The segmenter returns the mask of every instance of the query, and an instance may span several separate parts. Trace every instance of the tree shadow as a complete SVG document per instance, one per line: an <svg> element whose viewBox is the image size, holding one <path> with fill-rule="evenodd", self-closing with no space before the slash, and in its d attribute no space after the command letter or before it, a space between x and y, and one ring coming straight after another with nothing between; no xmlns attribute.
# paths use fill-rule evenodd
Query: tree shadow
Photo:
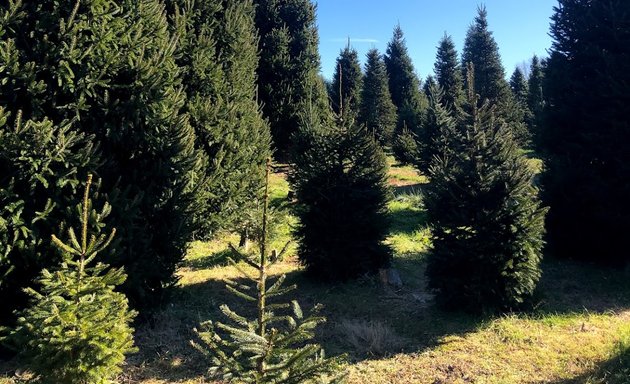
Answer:
<svg viewBox="0 0 630 384"><path fill-rule="evenodd" d="M537 293L538 305L537 312L543 313L604 313L614 311L622 311L630 308L630 280L628 273L613 267L609 267L578 261L556 259L550 257L542 263L543 274L539 283Z"/></svg>
<svg viewBox="0 0 630 384"><path fill-rule="evenodd" d="M345 321L366 321L386 325L401 342L397 343L394 350L386 351L385 355L403 352L416 352L441 344L444 336L465 333L475 329L483 319L465 314L446 313L436 308L429 302L418 299L420 291L418 284L408 284L402 289L397 291L384 287L376 276L365 276L350 282L333 284L314 281L307 278L300 269L287 273L286 285L297 284L298 288L274 302L288 302L295 298L307 313L317 304L324 305L321 314L327 317L327 322L318 328L315 341L321 345L329 356L347 354L349 360L354 362L376 357L354 349L341 327ZM253 319L256 313L255 304L245 302L228 291L221 279L210 278L202 282L177 287L171 305L163 310L152 324L143 325L137 330L136 343L141 351L129 359L126 371L132 380L155 379L170 382L194 379L203 376L211 364L191 346L189 341L195 339L194 328L207 319L230 323L218 307L224 303L240 314ZM237 283L247 283L245 278L230 278ZM403 279L408 283L414 279L405 275ZM402 266L400 271L407 271L410 266ZM415 268L416 273L424 273ZM415 281L422 281L416 276Z"/></svg>
<svg viewBox="0 0 630 384"><path fill-rule="evenodd" d="M593 384L626 384L630 383L630 343L624 346L620 346L619 350L609 359L598 364L587 373L575 377L551 382L545 381L544 384L582 384L586 383Z"/></svg>

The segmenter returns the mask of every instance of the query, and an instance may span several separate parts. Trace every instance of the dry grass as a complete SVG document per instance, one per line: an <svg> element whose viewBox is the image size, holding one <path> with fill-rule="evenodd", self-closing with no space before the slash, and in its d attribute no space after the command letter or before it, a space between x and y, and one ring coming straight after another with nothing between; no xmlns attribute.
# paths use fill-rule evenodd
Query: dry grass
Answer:
<svg viewBox="0 0 630 384"><path fill-rule="evenodd" d="M379 357L399 351L405 343L404 339L397 335L391 327L380 321L370 320L343 319L337 328L341 341L346 343L353 353L361 355Z"/></svg>
<svg viewBox="0 0 630 384"><path fill-rule="evenodd" d="M620 271L571 262L550 260L545 263L537 307L529 313L490 318L479 318L460 313L447 313L436 308L425 289L424 254L429 244L429 234L424 225L424 213L420 196L403 192L389 205L392 230L388 240L395 252L394 265L400 272L404 285L402 290L394 292L381 286L377 278L367 277L343 284L323 285L305 279L292 249L287 258L275 266L272 274L287 274L287 282L299 284L293 295L306 310L316 303L323 303L328 322L321 327L317 339L330 355L348 353L348 383L477 383L627 384L630 364L627 356L630 349L630 286L627 275ZM225 251L228 241L238 241L231 234L212 242L191 244L186 260L178 272L181 279L170 303L158 313L154 322L137 327L136 340L141 352L129 358L120 382L147 384L170 383L210 383L204 377L207 364L189 345L193 329L201 320L222 318L217 306L224 303L244 311L242 303L227 292L222 279L239 277L237 269L231 266L212 266L218 255ZM392 168L392 184L422 185L422 176L407 169ZM19 365L14 361L0 364L0 384L13 384L12 374ZM275 174L273 192L277 202L287 198L288 187L282 175ZM277 244L290 237L290 222L278 231Z"/></svg>

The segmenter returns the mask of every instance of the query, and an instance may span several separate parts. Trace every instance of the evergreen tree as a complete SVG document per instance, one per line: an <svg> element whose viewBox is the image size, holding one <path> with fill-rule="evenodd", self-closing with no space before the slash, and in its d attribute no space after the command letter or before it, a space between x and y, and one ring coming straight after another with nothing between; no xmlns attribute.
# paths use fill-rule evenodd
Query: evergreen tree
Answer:
<svg viewBox="0 0 630 384"><path fill-rule="evenodd" d="M77 115L84 107L85 101L71 96L83 94L97 76L90 66L96 66L101 58L85 53L89 45L80 32L89 30L78 13L74 17L77 21L72 28L61 28L59 22L70 17L73 8L69 5L53 7L45 2L5 2L0 7L0 182L0 301L4 309L0 312L0 322L7 321L14 309L24 307L27 301L23 289L31 284L43 268L55 268L61 261L46 239L69 219L62 207L69 206L68 196L73 195L80 183L78 178L87 170L96 168L100 160L94 147L94 137L77 130ZM115 22L115 18L107 13L91 25L104 29ZM63 51L52 43L60 40L75 43ZM93 41L100 42L108 38L94 33ZM75 64L79 59L86 65L80 67ZM74 81L81 78L89 80L82 82ZM50 24L52 28L46 31L45 26Z"/></svg>
<svg viewBox="0 0 630 384"><path fill-rule="evenodd" d="M524 75L522 71L519 67L516 67L510 79L510 87L512 94L516 101L523 107L527 107L528 95L529 95L528 84L527 80Z"/></svg>
<svg viewBox="0 0 630 384"><path fill-rule="evenodd" d="M333 111L347 121L352 121L356 119L361 101L361 94L363 79L357 51L351 47L348 40L348 45L341 51L339 56L336 61L336 65L331 87L331 103L333 107Z"/></svg>
<svg viewBox="0 0 630 384"><path fill-rule="evenodd" d="M417 155L412 161L422 172L428 174L430 165L435 157L445 157L450 145L445 140L452 135L452 131L456 129L456 111L453 111L444 100L444 94L441 87L434 83L430 88L428 93L429 101L429 107L426 122L417 140L418 144ZM461 107L460 103L457 108Z"/></svg>
<svg viewBox="0 0 630 384"><path fill-rule="evenodd" d="M114 269L103 263L94 263L95 259L113 240L115 229L108 236L103 230L101 221L110 212L110 206L106 204L100 212L93 209L89 194L91 179L89 175L82 202L79 207L81 228L78 238L72 228L68 229L69 240L66 244L52 234L52 241L63 256L61 267L56 271L43 270L38 282L41 287L39 292L31 288L27 290L33 305L20 313L17 326L10 336L10 341L19 352L25 367L32 371L40 383L68 384L83 383L110 383L112 378L119 373L126 354L134 352L131 323L135 314L129 310L126 296L114 290L125 280L126 276L122 268ZM95 227L96 231L88 240L88 227Z"/></svg>
<svg viewBox="0 0 630 384"><path fill-rule="evenodd" d="M201 331L196 331L200 340L192 343L198 350L208 357L212 365L209 370L210 376L231 382L235 380L241 383L333 383L340 382L343 376L338 374L340 359L326 359L323 350L319 345L311 343L315 327L325 321L325 317L318 316L319 306L315 306L310 316L305 317L298 303L294 300L289 303L271 303L275 298L293 290L296 286L282 287L286 276L282 275L271 285L269 280L268 271L282 256L287 249L288 242L280 253L268 250L268 225L269 181L270 161L267 166L261 229L257 240L260 247L259 257L255 260L241 253L234 246L230 246L237 259L253 269L254 275L243 272L244 276L253 286L227 281L227 289L246 301L256 303L257 315L254 319L249 319L234 312L226 305L221 305L221 311L234 325L209 321L201 323ZM278 315L277 311L289 312L285 315Z"/></svg>
<svg viewBox="0 0 630 384"><path fill-rule="evenodd" d="M427 98L428 98L431 93L431 89L437 85L437 83L433 75L428 75L424 82L423 87L423 91Z"/></svg>
<svg viewBox="0 0 630 384"><path fill-rule="evenodd" d="M630 152L626 146L630 139L630 121L628 117L630 70L630 3L622 0L601 1L561 0L555 8L551 26L552 45L545 74L546 122L541 131L543 152L547 160L547 171L543 178L546 202L551 208L548 222L550 247L556 255L621 264L630 262L626 247L626 232L630 225L630 184L627 179L630 174Z"/></svg>
<svg viewBox="0 0 630 384"><path fill-rule="evenodd" d="M435 64L434 65L434 72L436 76L437 83L441 88L443 93L442 100L445 104L451 108L455 108L460 105L463 101L464 96L463 91L463 83L461 69L458 61L458 57L452 37L445 33L438 45Z"/></svg>
<svg viewBox="0 0 630 384"><path fill-rule="evenodd" d="M193 3L193 9L186 8L190 2L181 0L178 8L170 10L175 20L175 27L180 30L178 64L182 69L183 84L187 95L186 110L189 114L191 124L196 134L196 145L205 158L205 178L199 204L195 210L197 238L209 238L220 228L234 229L242 218L239 212L244 210L253 202L262 182L262 165L270 153L270 134L256 100L256 71L258 63L257 33L254 23L254 9L251 1L218 0Z"/></svg>
<svg viewBox="0 0 630 384"><path fill-rule="evenodd" d="M420 81L415 73L413 65L407 49L402 29L398 24L394 30L392 39L388 44L384 59L389 76L389 87L393 103L397 108L398 114L396 131L395 136L402 132L405 128L414 133L418 131L422 124L423 120L428 104L426 97L422 91Z"/></svg>
<svg viewBox="0 0 630 384"><path fill-rule="evenodd" d="M386 206L389 195L386 179L387 175L384 153L373 137L358 126L348 126L345 122L331 128L323 127L311 118L305 118L306 123L301 129L299 137L301 151L294 156L295 163L290 178L298 202L297 215L300 221L294 233L299 242L298 256L311 276L328 280L344 280L376 271L390 262L390 251L383 241L387 235Z"/></svg>
<svg viewBox="0 0 630 384"><path fill-rule="evenodd" d="M125 266L129 277L122 288L136 306L152 306L163 297L163 288L175 282L174 271L190 239L192 219L191 209L196 189L195 181L200 165L194 149L195 135L182 111L185 101L174 56L176 41L170 32L163 6L156 0L114 2L110 0L64 2L46 1L9 3L1 6L5 19L2 49L10 51L11 64L3 67L2 104L11 117L2 130L17 126L15 118L21 116L23 131L19 140L27 140L29 135L38 134L33 124L51 124L45 130L54 137L39 136L38 153L49 153L45 171L20 174L14 163L29 163L10 154L1 156L3 164L2 188L12 203L25 202L29 207L20 230L32 248L23 250L21 245L9 251L16 275L35 276L43 266L53 268L59 262L52 258L42 263L32 259L46 253L46 244L33 244L29 228L42 227L39 239L57 225L47 220L48 215L67 215L60 212L58 203L49 197L61 196L56 190L67 192L78 185L74 175L95 171L105 180L98 189L112 204L111 220L122 235L115 247L119 252L102 255L115 267ZM25 304L9 294L31 284L27 278L5 287L11 308ZM32 183L42 183L31 196L24 181L10 181L24 178ZM79 148L79 152L65 159L63 153ZM91 149L88 140L99 150L98 155ZM42 216L37 225L32 225L36 215ZM63 136L73 139L68 143L61 141ZM55 222L64 222L64 217L57 216ZM51 188L51 194L43 193L45 188ZM59 182L50 179L59 174ZM15 136L13 131L2 135Z"/></svg>
<svg viewBox="0 0 630 384"><path fill-rule="evenodd" d="M474 88L479 95L481 104L487 100L491 103L496 105L496 112L507 122L520 146L524 147L529 145L530 135L525 122L525 112L511 94L508 82L505 79L505 71L502 65L497 43L488 28L487 13L485 6L480 6L473 24L468 28L462 55L462 68L466 68L468 64L472 63L475 71L474 76L475 81Z"/></svg>
<svg viewBox="0 0 630 384"><path fill-rule="evenodd" d="M361 100L359 116L358 120L360 124L364 125L369 132L373 132L381 145L391 145L396 122L396 108L392 101L388 86L388 74L383 60L377 49L371 49L367 54L367 61L365 67L365 74L361 96Z"/></svg>
<svg viewBox="0 0 630 384"><path fill-rule="evenodd" d="M436 290L438 302L449 308L461 308L472 311L510 310L521 306L532 294L539 279L542 254L545 209L540 207L533 181L533 173L512 137L512 131L487 102L480 106L474 89L473 68L469 72L466 114L453 130L447 129L448 136L441 139L448 144L448 151L433 158L430 169L431 183L427 189L426 204L432 229L433 247L428 260L427 272L430 287Z"/></svg>
<svg viewBox="0 0 630 384"><path fill-rule="evenodd" d="M462 68L464 80L466 80L465 73L468 64L472 63L475 71L474 76L475 83L474 88L480 96L480 101L482 102L487 99L492 103L504 103L509 93L509 88L505 78L505 71L501 62L498 46L492 34L488 29L487 12L485 6L480 6L474 22L469 28L466 35L462 57ZM467 83L464 87L468 87Z"/></svg>
<svg viewBox="0 0 630 384"><path fill-rule="evenodd" d="M530 123L532 120L532 113L528 106L529 90L528 83L521 69L516 67L510 79L511 98L512 100L511 106L514 114L514 118L518 121L518 128L515 133L520 144L529 145L532 133Z"/></svg>
<svg viewBox="0 0 630 384"><path fill-rule="evenodd" d="M528 94L527 105L531 115L529 116L528 125L530 131L534 137L537 145L540 143L540 136L539 127L541 127L545 103L543 91L544 73L542 64L535 54L531 59L530 74L528 81Z"/></svg>
<svg viewBox="0 0 630 384"><path fill-rule="evenodd" d="M258 70L258 83L259 99L263 107L263 114L268 119L277 156L282 158L286 156L291 145L291 137L300 124L300 113L306 108L314 108L318 114L318 119L326 119L329 107L325 85L319 76L320 60L318 49L319 40L316 22L315 5L309 0L256 0L256 23L260 38L259 42L260 60Z"/></svg>

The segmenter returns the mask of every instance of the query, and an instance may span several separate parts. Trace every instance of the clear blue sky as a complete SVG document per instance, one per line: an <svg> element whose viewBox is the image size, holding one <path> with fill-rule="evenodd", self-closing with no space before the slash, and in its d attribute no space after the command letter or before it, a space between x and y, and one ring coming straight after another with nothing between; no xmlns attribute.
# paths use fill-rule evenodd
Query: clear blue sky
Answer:
<svg viewBox="0 0 630 384"><path fill-rule="evenodd" d="M394 26L399 22L403 30L408 48L418 75L423 79L433 71L437 44L445 32L452 36L460 56L467 30L477 13L477 5L484 3L487 9L489 26L499 46L499 50L508 78L517 65L530 58L534 53L543 58L551 44L551 40L548 35L551 15L558 0L488 0L484 1L462 0L319 0L317 13L323 74L328 79L332 78L336 58L350 36L352 46L358 51L362 66L365 61L365 53L374 46L382 53L386 51L387 42L391 39Z"/></svg>

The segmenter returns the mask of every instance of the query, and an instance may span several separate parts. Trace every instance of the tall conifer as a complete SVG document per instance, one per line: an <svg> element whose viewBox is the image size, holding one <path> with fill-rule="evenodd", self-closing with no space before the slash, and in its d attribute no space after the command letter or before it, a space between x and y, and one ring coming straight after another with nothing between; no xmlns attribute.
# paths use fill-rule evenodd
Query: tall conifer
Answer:
<svg viewBox="0 0 630 384"><path fill-rule="evenodd" d="M442 125L444 134L440 139L448 147L432 159L430 170L431 183L427 189L426 203L432 228L433 246L428 262L427 271L430 286L436 290L438 302L447 307L478 311L510 310L522 306L532 294L539 279L542 254L545 209L540 207L533 181L534 174L517 146L510 129L487 101L479 106L471 67L469 71L467 102L465 106L466 115L457 123L456 130L446 119Z"/></svg>
<svg viewBox="0 0 630 384"><path fill-rule="evenodd" d="M427 99L422 91L420 81L416 74L409 54L401 27L397 25L394 29L392 38L388 45L384 59L389 76L389 87L393 102L397 109L398 114L394 142L394 153L399 161L407 162L410 157L408 152L416 150L412 144L413 140L409 140L422 126L428 103ZM396 136L405 135L399 141Z"/></svg>
<svg viewBox="0 0 630 384"><path fill-rule="evenodd" d="M546 123L541 130L543 152L548 160L546 173L543 179L547 204L551 207L548 223L550 244L557 255L620 264L630 262L630 257L626 249L627 230L630 226L630 184L628 180L630 173L630 120L628 116L630 73L630 13L630 2L622 0L601 1L561 0L555 8L551 26L552 46L545 73Z"/></svg>
<svg viewBox="0 0 630 384"><path fill-rule="evenodd" d="M259 42L260 60L258 70L258 92L264 115L268 119L277 156L282 158L286 156L291 145L291 137L300 124L300 115L304 109L311 108L316 111L320 119L326 119L329 107L325 85L319 75L320 59L318 48L319 39L317 31L315 5L309 0L256 0L256 25L259 31Z"/></svg>
<svg viewBox="0 0 630 384"><path fill-rule="evenodd" d="M390 92L388 86L388 74L383 59L376 48L368 51L364 77L359 116L358 122L365 126L368 132L373 132L378 140L382 145L391 145L391 142L396 122L396 108L392 101Z"/></svg>
<svg viewBox="0 0 630 384"><path fill-rule="evenodd" d="M205 157L204 170L200 179L202 189L195 213L197 238L207 238L215 234L218 229L238 227L242 217L241 213L254 199L262 183L262 165L270 153L270 134L256 100L256 72L258 61L257 31L254 24L254 9L251 1L214 0L192 3L195 8L187 9L189 2L182 0L177 8L171 10L176 26L180 31L178 63L182 69L183 86L187 94L186 110L196 134L196 146Z"/></svg>
<svg viewBox="0 0 630 384"><path fill-rule="evenodd" d="M356 119L361 101L361 93L363 81L363 77L356 49L350 47L349 40L348 45L341 51L339 56L336 61L335 71L332 80L330 97L334 112L339 115L345 120L351 121Z"/></svg>
<svg viewBox="0 0 630 384"><path fill-rule="evenodd" d="M443 93L442 100L449 108L453 109L462 103L464 98L462 74L458 59L457 52L451 36L445 33L438 45L434 68L434 72L436 76L437 83L441 88Z"/></svg>
<svg viewBox="0 0 630 384"><path fill-rule="evenodd" d="M19 142L34 134L39 135L37 147L32 148L49 157L38 169L45 169L44 173L14 166L24 161L10 155L2 155L3 165L12 171L3 172L2 191L13 189L9 199L16 204L25 204L41 218L35 226L31 219L23 224L27 247L12 247L8 259L16 261L14 271L25 270L31 276L43 266L37 259L47 245L31 242L33 234L25 229L43 226L38 238L64 221L55 197L59 189L74 189L78 184L75 178L92 170L105 180L99 187L99 193L106 195L113 207L110 219L121 235L114 247L118 252L104 255L106 261L116 267L124 266L129 276L123 288L136 306L151 306L161 300L163 288L175 282L174 271L190 238L192 221L191 202L195 200L195 179L199 166L194 147L195 135L182 111L185 101L174 56L176 40L171 34L163 6L156 0L124 1L99 0L63 2L47 1L2 4L1 12L6 19L2 48L10 51L11 65L3 67L6 80L2 82L3 107L12 114L1 135L16 136L5 130L22 120ZM44 188L52 186L51 193L39 192L30 197L23 181L16 185L16 179L36 181ZM26 279L5 288L17 290L30 282ZM77 150L70 158L62 159L62 153ZM7 302L17 305L16 297L9 295ZM51 180L53 168L59 177L58 181ZM49 215L56 218L56 224L47 221ZM97 156L90 148L91 143L98 149ZM49 126L36 129L34 123ZM54 267L52 258L45 266ZM24 257L29 263L19 262Z"/></svg>

